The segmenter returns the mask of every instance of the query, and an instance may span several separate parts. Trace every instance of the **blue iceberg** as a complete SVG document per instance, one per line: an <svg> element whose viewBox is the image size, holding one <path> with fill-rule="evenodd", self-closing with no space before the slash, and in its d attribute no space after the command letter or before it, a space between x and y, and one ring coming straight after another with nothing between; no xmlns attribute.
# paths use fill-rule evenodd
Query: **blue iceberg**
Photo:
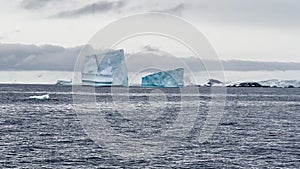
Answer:
<svg viewBox="0 0 300 169"><path fill-rule="evenodd" d="M145 87L182 87L184 86L184 82L183 78L184 74L184 69L182 68L177 68L177 69L165 71L160 72L152 74L142 77L142 86Z"/></svg>
<svg viewBox="0 0 300 169"><path fill-rule="evenodd" d="M100 86L128 86L128 73L127 68L125 62L124 54L124 50L120 49L122 50L112 50L106 53L99 54L95 55L86 56L82 72L82 77L81 77L83 85Z"/></svg>

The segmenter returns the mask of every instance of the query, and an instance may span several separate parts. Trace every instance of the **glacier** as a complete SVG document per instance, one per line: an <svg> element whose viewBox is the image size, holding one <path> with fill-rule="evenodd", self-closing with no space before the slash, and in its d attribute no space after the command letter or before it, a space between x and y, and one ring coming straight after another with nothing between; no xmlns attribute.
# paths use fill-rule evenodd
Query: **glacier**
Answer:
<svg viewBox="0 0 300 169"><path fill-rule="evenodd" d="M81 76L82 83L83 85L98 86L128 86L128 73L127 68L125 62L124 51L125 50L122 49L118 50L111 50L106 53L97 54L86 56L82 72L82 78Z"/></svg>
<svg viewBox="0 0 300 169"><path fill-rule="evenodd" d="M184 74L184 69L182 68L177 68L177 69L165 71L163 71L152 74L142 77L142 87L182 87L184 86L184 82L183 78Z"/></svg>

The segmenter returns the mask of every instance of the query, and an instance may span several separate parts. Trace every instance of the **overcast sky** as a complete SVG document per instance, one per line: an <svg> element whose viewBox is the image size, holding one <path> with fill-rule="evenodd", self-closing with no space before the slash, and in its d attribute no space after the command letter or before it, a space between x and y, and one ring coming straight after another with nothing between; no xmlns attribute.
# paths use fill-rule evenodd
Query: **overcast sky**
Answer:
<svg viewBox="0 0 300 169"><path fill-rule="evenodd" d="M26 47L36 52L44 53L64 53L56 58L62 57L67 58L76 53L77 47L86 43L99 30L106 25L119 18L133 14L152 11L164 12L179 16L190 22L198 28L209 40L212 43L222 60L278 61L281 62L300 62L300 0L185 0L122 0L116 1L94 0L0 0L0 18L1 22L0 33L0 38L2 53L0 53L2 63L7 60L4 50L9 53L6 44L22 44L8 49L19 51L15 47L20 47L24 44L34 44ZM33 57L29 52L25 61L29 62ZM70 48L71 52L69 51L63 52L63 48ZM40 45L50 44L56 47Z"/></svg>

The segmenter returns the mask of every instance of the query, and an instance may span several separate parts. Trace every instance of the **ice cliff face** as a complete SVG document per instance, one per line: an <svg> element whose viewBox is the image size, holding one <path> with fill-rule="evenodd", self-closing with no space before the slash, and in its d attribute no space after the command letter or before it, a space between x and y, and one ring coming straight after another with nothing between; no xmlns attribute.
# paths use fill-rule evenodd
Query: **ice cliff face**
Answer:
<svg viewBox="0 0 300 169"><path fill-rule="evenodd" d="M91 55L86 57L85 59L84 66L82 72L82 81L83 85L102 86L128 86L128 74L124 56L124 52L121 48L121 50L113 50L106 53L104 53L96 55Z"/></svg>
<svg viewBox="0 0 300 169"><path fill-rule="evenodd" d="M179 68L177 69L165 71L160 72L149 75L142 77L142 86L145 87L182 87L184 86L184 82L183 78L184 74L184 70L183 68Z"/></svg>

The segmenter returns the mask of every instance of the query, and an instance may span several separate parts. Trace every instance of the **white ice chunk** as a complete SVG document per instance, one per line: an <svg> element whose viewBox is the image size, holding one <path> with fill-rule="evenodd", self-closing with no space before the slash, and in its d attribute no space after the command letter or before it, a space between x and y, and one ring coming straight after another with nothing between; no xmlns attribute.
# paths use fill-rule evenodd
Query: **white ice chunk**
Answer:
<svg viewBox="0 0 300 169"><path fill-rule="evenodd" d="M67 86L72 85L72 79L68 81L66 80L58 80L56 83L56 85L62 85Z"/></svg>
<svg viewBox="0 0 300 169"><path fill-rule="evenodd" d="M46 100L50 99L50 98L49 94L44 94L46 95L39 95L29 96L29 99L44 100Z"/></svg>

